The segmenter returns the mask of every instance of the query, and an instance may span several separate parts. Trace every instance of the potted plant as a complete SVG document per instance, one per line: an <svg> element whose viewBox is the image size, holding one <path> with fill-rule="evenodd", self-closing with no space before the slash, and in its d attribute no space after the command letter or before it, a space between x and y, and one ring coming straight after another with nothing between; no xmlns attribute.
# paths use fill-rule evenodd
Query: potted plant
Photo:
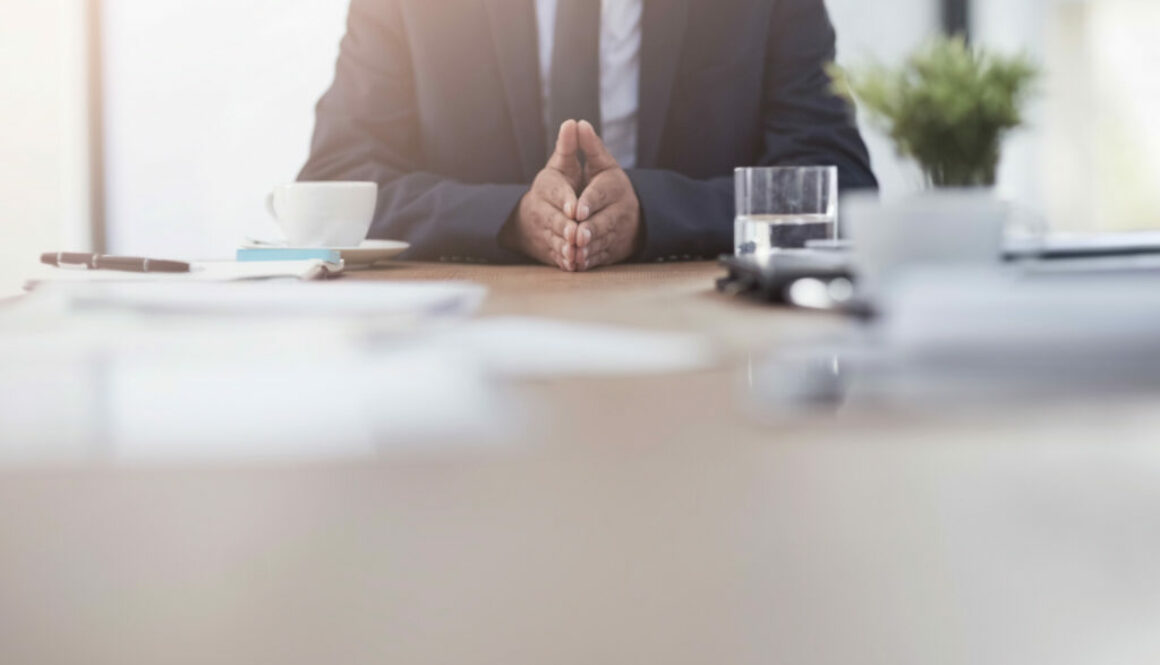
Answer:
<svg viewBox="0 0 1160 665"><path fill-rule="evenodd" d="M938 188L994 187L1004 138L1008 133L1024 124L1023 112L1040 72L1027 56L1006 57L969 46L962 37L937 39L911 56L900 68L893 69L877 63L853 71L831 65L830 72L837 94L861 104L880 127L891 137L900 153L919 162L929 185Z"/></svg>
<svg viewBox="0 0 1160 665"><path fill-rule="evenodd" d="M1039 75L1036 66L1025 56L1005 57L972 47L961 37L937 39L911 56L899 69L876 64L855 70L830 67L835 92L862 105L873 119L893 140L900 153L918 162L925 175L928 192L885 204L872 197L850 197L843 205L844 223L854 243L854 264L866 293L871 293L908 267L993 267L1000 263L1010 209L993 195L1004 137L1024 123L1023 111Z"/></svg>

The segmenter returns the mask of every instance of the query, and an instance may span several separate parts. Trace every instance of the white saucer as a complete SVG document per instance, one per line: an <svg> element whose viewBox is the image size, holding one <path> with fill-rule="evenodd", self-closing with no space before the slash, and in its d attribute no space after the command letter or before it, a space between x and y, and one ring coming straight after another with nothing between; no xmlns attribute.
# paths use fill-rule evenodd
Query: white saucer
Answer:
<svg viewBox="0 0 1160 665"><path fill-rule="evenodd" d="M342 258L347 268L367 268L379 263L396 257L410 248L410 244L402 241L382 240L367 240L357 247L329 248L339 251ZM272 247L290 249L283 244L254 241L246 241L243 246L249 248L265 248Z"/></svg>
<svg viewBox="0 0 1160 665"><path fill-rule="evenodd" d="M395 258L410 248L410 244L402 241L380 240L366 240L357 248L337 248L348 268L370 267L380 262Z"/></svg>

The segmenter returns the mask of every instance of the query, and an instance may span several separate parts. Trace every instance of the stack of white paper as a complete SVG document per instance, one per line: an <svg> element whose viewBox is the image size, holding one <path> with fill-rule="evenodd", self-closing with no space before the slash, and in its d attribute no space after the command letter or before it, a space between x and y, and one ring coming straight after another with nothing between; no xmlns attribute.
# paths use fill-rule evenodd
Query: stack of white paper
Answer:
<svg viewBox="0 0 1160 665"><path fill-rule="evenodd" d="M317 317L354 316L466 316L474 313L486 298L487 288L464 282L345 282L307 283L277 281L273 282L211 283L129 282L125 283L53 284L40 287L31 297L61 302L66 312L120 311L197 316L281 315Z"/></svg>

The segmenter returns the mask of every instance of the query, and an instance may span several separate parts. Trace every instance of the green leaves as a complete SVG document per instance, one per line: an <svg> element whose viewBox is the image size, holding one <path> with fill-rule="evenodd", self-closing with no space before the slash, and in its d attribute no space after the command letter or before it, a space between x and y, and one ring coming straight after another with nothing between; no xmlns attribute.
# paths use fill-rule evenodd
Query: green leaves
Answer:
<svg viewBox="0 0 1160 665"><path fill-rule="evenodd" d="M932 184L939 187L989 186L995 183L1002 140L1007 132L1024 124L1023 111L1040 71L1027 56L1005 57L970 47L962 37L937 39L909 58L901 68L891 69L876 63L851 72L832 64L829 69L834 91L847 99L860 102L891 137L902 154L918 161Z"/></svg>

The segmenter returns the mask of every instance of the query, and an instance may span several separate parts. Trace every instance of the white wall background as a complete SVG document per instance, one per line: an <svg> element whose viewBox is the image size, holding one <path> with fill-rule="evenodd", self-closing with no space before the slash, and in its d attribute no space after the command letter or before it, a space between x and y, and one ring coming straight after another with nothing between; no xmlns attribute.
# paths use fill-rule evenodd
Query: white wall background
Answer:
<svg viewBox="0 0 1160 665"><path fill-rule="evenodd" d="M245 235L269 231L263 198L272 186L293 179L306 158L315 103L330 81L347 10L347 0L105 0L109 243L113 251L182 257L227 257Z"/></svg>
<svg viewBox="0 0 1160 665"><path fill-rule="evenodd" d="M315 102L330 81L345 20L346 0L106 0L109 241L114 251L177 256L227 256L245 235L269 231L263 204L264 194L271 186L293 178L306 157ZM937 26L935 0L892 0L890 11L882 11L883 0L830 0L831 9L841 36L841 53L854 58L871 55L894 60L929 34ZM887 192L899 192L918 184L917 174L901 166L884 140L873 139L875 162Z"/></svg>
<svg viewBox="0 0 1160 665"><path fill-rule="evenodd" d="M827 4L839 34L839 64L854 65L875 59L888 63L900 62L913 50L938 33L941 23L939 1L933 0L828 0ZM884 198L892 198L916 191L922 186L922 174L916 166L899 158L888 139L864 118L861 123L872 157Z"/></svg>
<svg viewBox="0 0 1160 665"><path fill-rule="evenodd" d="M82 0L3 0L0 4L0 214L0 296L17 291L42 252L87 247L89 223L89 197L84 13Z"/></svg>

